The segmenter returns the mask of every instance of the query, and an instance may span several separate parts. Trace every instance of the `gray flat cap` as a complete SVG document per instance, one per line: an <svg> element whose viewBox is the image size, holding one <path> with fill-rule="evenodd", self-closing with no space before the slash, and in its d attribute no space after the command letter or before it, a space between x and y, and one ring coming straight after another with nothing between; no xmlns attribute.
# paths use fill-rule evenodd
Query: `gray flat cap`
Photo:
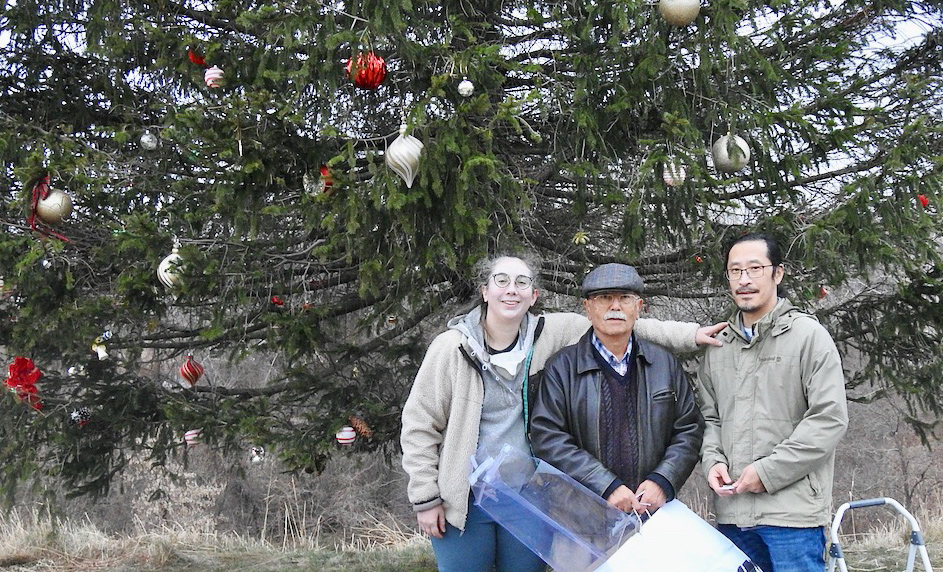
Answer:
<svg viewBox="0 0 943 572"><path fill-rule="evenodd" d="M616 263L609 263L600 266L591 271L584 279L582 286L583 297L588 297L594 293L610 291L631 292L641 294L644 290L644 282L634 267L628 265Z"/></svg>

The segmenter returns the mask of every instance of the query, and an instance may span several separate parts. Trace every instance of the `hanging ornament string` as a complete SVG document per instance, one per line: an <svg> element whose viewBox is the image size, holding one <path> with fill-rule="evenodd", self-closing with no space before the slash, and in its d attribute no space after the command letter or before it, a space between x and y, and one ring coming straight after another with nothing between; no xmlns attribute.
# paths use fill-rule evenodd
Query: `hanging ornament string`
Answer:
<svg viewBox="0 0 943 572"><path fill-rule="evenodd" d="M48 198L50 193L49 185L50 177L47 172L33 187L30 213L28 218L28 222L32 230L47 236L51 236L66 242L70 242L69 239L62 234L51 229L40 220L37 214L37 209L40 201Z"/></svg>

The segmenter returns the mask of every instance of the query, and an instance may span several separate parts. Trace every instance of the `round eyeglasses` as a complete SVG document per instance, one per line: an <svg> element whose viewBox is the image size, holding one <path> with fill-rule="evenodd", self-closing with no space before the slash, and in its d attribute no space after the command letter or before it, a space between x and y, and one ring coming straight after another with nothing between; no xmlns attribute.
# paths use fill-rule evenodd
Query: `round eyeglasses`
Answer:
<svg viewBox="0 0 943 572"><path fill-rule="evenodd" d="M512 282L512 278L506 273L497 273L490 276L495 285L500 288L507 288ZM525 289L530 288L533 284L533 278L525 275L520 275L513 278L513 282L518 289Z"/></svg>

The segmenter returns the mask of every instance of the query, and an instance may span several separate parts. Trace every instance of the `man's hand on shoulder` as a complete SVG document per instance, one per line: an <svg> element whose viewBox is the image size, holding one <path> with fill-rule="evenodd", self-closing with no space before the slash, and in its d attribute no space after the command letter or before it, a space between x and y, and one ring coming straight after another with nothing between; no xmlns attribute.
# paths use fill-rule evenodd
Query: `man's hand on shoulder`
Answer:
<svg viewBox="0 0 943 572"><path fill-rule="evenodd" d="M715 324L701 327L696 331L695 342L698 346L704 346L709 345L718 347L723 346L723 342L716 338L715 336L726 327L727 322L720 322Z"/></svg>

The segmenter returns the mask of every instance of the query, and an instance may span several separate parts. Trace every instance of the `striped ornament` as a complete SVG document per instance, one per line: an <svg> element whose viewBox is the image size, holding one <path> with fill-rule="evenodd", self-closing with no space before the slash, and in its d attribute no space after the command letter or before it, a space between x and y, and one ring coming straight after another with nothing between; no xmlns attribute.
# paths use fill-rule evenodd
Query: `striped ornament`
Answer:
<svg viewBox="0 0 943 572"><path fill-rule="evenodd" d="M344 426L340 431L336 433L336 439L339 444L345 445L349 445L353 443L356 439L357 434L353 427L349 426Z"/></svg>
<svg viewBox="0 0 943 572"><path fill-rule="evenodd" d="M186 432L184 436L184 441L188 447L192 447L202 442L201 435L203 430L199 429L193 429Z"/></svg>
<svg viewBox="0 0 943 572"><path fill-rule="evenodd" d="M182 378L181 385L186 388L191 388L197 384L204 372L203 366L194 360L192 355L188 355L186 362L180 367L180 373Z"/></svg>

